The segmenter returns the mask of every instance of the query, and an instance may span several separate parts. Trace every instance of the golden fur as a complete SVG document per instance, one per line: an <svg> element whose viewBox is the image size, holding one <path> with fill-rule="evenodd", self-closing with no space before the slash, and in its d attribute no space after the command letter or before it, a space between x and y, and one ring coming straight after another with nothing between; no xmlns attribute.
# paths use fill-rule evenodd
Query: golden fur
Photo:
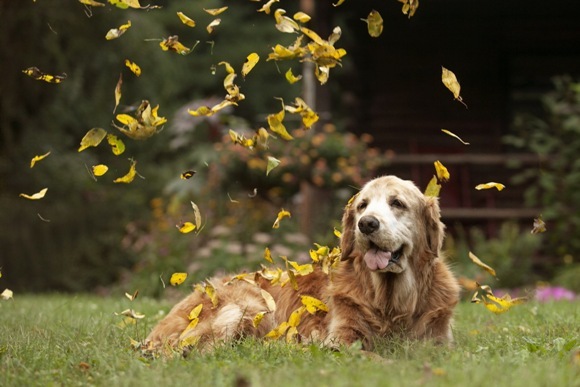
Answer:
<svg viewBox="0 0 580 387"><path fill-rule="evenodd" d="M430 338L444 342L452 341L451 327L453 310L459 299L459 285L441 256L444 227L440 220L440 212L437 198L425 197L413 183L393 176L386 176L369 181L345 208L341 243L342 257L328 276L317 266L312 274L297 277L298 287L273 285L265 278L256 275L256 284L225 277L210 280L218 296L218 305L214 307L209 297L198 289L176 305L152 331L145 342L146 348L178 347L184 343L194 343L202 349L244 336L262 337L288 319L291 313L302 306L300 295L308 295L322 300L328 306L329 312L304 313L297 328L300 339L320 342L332 347L347 345L360 339L365 349L372 349L374 339L394 335L413 338ZM270 292L277 305L275 312L266 314L256 329L252 322L257 313L269 311L260 289ZM190 323L189 313L200 303L204 305L195 329L185 330Z"/></svg>

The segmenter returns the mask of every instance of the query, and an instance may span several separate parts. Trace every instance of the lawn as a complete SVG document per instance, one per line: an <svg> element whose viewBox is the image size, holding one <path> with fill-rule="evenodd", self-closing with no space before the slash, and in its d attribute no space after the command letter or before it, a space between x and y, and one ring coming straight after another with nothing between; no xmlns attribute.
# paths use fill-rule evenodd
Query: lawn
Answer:
<svg viewBox="0 0 580 387"><path fill-rule="evenodd" d="M86 295L16 295L14 300L0 302L0 386L94 385L123 386L198 385L219 386L412 386L418 385L457 386L580 386L580 303L565 301L541 304L533 302L517 306L502 315L493 315L481 305L465 303L458 306L456 319L454 348L440 347L425 342L395 341L380 343L377 351L384 359L371 358L354 351L335 353L312 346L299 347L276 342L267 344L249 339L206 355L192 354L186 360L178 357L153 360L143 358L131 348L130 339L142 340L148 331L169 307L169 303L139 297L131 303L125 298L104 298ZM120 328L122 317L114 314L130 307L147 316L136 324Z"/></svg>

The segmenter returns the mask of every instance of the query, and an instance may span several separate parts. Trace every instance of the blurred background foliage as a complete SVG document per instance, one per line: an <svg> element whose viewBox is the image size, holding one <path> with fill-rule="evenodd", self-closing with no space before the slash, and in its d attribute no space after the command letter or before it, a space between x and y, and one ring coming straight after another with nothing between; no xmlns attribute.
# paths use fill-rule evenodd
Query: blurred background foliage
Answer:
<svg viewBox="0 0 580 387"><path fill-rule="evenodd" d="M288 102L301 95L301 84L288 85L283 75L291 66L295 75L302 71L298 62L265 62L272 45L291 43L295 37L278 33L270 17L256 13L256 3L203 0L188 2L155 1L164 11L120 10L110 6L90 9L75 1L53 0L33 2L0 1L0 235L2 285L18 292L112 290L140 290L144 294L159 295L174 270L190 272L189 284L219 271L254 269L261 263L265 246L271 247L274 256L287 255L296 260L307 260L312 242L337 245L332 229L339 226L343 205L362 183L384 168L385 154L372 147L372 138L367 135L356 136L344 131L347 113L336 112L331 123L324 116L314 131L303 132L298 121L286 123L296 138L291 147L281 140L271 139L269 151L252 151L230 143L228 129L248 134L266 124L266 115L280 110L279 96ZM579 256L580 215L574 209L579 196L580 166L576 156L580 150L579 84L564 78L556 81L556 91L546 97L547 117L518 116L509 143L556 160L548 166L528 171L516 179L537 179L528 193L529 204L541 206L551 229L549 242L559 254ZM495 239L487 240L480 230L467 230L447 243L457 272L476 278L476 267L464 260L468 251L477 249L479 256L497 269L505 287L524 285L536 277L527 257L538 251L542 239L508 222ZM162 131L146 141L134 141L123 137L128 149L116 158L105 145L77 153L80 140L89 128L100 127L118 135L112 128L115 84L123 73L122 100L116 113L130 113L145 99L160 105L159 115L169 120ZM226 109L209 118L193 118L186 110L220 102L225 94L222 83L225 72L217 63L226 60L239 70L249 52L257 52L262 60L246 80L237 80L247 98L234 111ZM180 234L175 226L193 217L190 200L200 207L204 225L200 233ZM60 85L38 82L21 73L31 65L51 74L67 73L67 79ZM159 49L159 40L177 34L181 43L195 50L185 57ZM227 19L209 36L204 27L215 18L199 10L229 5ZM138 178L129 185L111 183L115 177L123 176L129 168L128 157L137 160ZM298 220L307 194L317 198L314 218ZM119 39L108 41L103 38L108 30L126 23L130 19L133 26ZM272 231L272 224L282 206L298 216L283 220L280 229ZM111 170L97 181L89 173L91 165L106 163ZM17 194L37 192L48 186L47 196L41 201L26 201ZM175 14L179 10L197 21L194 30L182 25ZM268 153L282 161L266 178L265 158ZM142 75L138 79L123 65L126 58L142 66ZM50 151L51 155L30 169L30 158ZM552 272L562 283L573 282L573 274ZM187 181L180 178L181 172L195 169L196 175ZM339 95L339 81L329 85L335 98ZM290 15L298 4L283 4ZM331 76L340 79L339 70Z"/></svg>

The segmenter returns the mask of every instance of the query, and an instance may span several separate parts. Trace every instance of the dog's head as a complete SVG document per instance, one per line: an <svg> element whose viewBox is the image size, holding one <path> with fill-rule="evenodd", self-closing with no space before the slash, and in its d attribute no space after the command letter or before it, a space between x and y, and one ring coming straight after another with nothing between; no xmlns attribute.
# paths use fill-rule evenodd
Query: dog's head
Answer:
<svg viewBox="0 0 580 387"><path fill-rule="evenodd" d="M347 259L354 256L362 256L368 268L373 271L400 273L406 270L416 259L432 259L439 255L444 235L444 226L440 220L440 212L437 198L425 196L412 182L403 180L393 176L385 176L369 181L347 206L343 218L343 233L341 241L342 259Z"/></svg>

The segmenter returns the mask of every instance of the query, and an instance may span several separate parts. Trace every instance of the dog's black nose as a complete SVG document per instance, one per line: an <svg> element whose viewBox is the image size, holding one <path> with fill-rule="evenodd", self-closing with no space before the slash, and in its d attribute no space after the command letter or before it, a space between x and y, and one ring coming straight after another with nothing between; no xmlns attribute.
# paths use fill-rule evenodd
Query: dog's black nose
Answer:
<svg viewBox="0 0 580 387"><path fill-rule="evenodd" d="M359 228L362 233L368 235L379 229L380 225L378 219L373 216L364 216L359 220L358 225Z"/></svg>

